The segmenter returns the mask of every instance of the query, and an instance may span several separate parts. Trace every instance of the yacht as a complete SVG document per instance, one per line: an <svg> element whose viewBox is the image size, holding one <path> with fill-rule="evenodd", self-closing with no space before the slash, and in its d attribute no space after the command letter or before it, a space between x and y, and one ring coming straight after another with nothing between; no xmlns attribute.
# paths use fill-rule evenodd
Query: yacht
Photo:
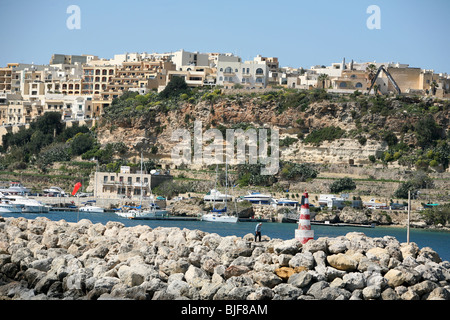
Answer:
<svg viewBox="0 0 450 320"><path fill-rule="evenodd" d="M235 223L239 220L237 216L231 216L226 214L226 206L225 209L224 213L220 212L216 212L218 211L218 209L214 209L210 212L206 214L203 214L201 220L203 221L216 222Z"/></svg>
<svg viewBox="0 0 450 320"><path fill-rule="evenodd" d="M223 194L219 191L215 189L211 189L204 197L203 200L206 201L214 201L221 202L230 201L232 200L232 196L230 195Z"/></svg>
<svg viewBox="0 0 450 320"><path fill-rule="evenodd" d="M145 219L158 218L162 218L167 214L167 210L160 209L160 207L152 204L152 206L147 210L141 210L141 206L137 207L131 207L133 208L127 211L120 211L116 212L116 214L122 217L123 217L131 219Z"/></svg>
<svg viewBox="0 0 450 320"><path fill-rule="evenodd" d="M23 205L12 203L8 199L2 198L0 198L0 213L22 213Z"/></svg>
<svg viewBox="0 0 450 320"><path fill-rule="evenodd" d="M215 209L215 203L217 199L214 195L212 199L213 201L213 209L208 213L202 215L201 219L202 221L215 222L236 223L238 220L238 216L227 215L227 205L222 209ZM226 204L228 200L227 188L228 190L228 173L227 168L228 166L226 162L225 171L225 186L226 184L225 193L223 200ZM217 185L218 170L218 166L216 164L216 180L215 184ZM210 191L216 191L217 196L217 189L213 189ZM237 209L236 212L237 214Z"/></svg>
<svg viewBox="0 0 450 320"><path fill-rule="evenodd" d="M10 182L9 188L2 188L1 187L0 192L4 193L13 194L23 194L30 193L31 190L30 189L25 187L19 182Z"/></svg>
<svg viewBox="0 0 450 320"><path fill-rule="evenodd" d="M98 213L102 213L104 212L104 208L96 206L93 205L94 202L95 204L95 200L91 200L86 202L84 207L80 207L79 210L81 212L89 212Z"/></svg>
<svg viewBox="0 0 450 320"><path fill-rule="evenodd" d="M43 190L43 191L45 195L49 195L58 197L62 197L66 196L65 191L59 187L55 186L51 186L50 188L46 189Z"/></svg>
<svg viewBox="0 0 450 320"><path fill-rule="evenodd" d="M8 200L12 203L20 205L23 207L22 212L25 213L48 213L50 210L50 206L47 205L37 200L26 197L15 195L9 195L2 198Z"/></svg>
<svg viewBox="0 0 450 320"><path fill-rule="evenodd" d="M262 194L258 192L252 192L242 198L253 203L262 204L270 204L270 203L272 199L271 195Z"/></svg>

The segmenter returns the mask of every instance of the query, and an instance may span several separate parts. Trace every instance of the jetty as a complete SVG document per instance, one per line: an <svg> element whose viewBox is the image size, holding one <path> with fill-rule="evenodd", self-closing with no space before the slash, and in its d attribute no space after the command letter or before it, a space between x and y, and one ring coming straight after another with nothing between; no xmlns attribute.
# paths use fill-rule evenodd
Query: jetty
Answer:
<svg viewBox="0 0 450 320"><path fill-rule="evenodd" d="M201 219L198 217L178 216L149 216L147 217L129 217L129 219L136 220L166 220L185 221L197 221Z"/></svg>
<svg viewBox="0 0 450 320"><path fill-rule="evenodd" d="M329 221L311 221L311 224L314 225L332 226L339 227L356 227L369 228L373 228L377 225L374 223L369 224L349 223L333 223Z"/></svg>

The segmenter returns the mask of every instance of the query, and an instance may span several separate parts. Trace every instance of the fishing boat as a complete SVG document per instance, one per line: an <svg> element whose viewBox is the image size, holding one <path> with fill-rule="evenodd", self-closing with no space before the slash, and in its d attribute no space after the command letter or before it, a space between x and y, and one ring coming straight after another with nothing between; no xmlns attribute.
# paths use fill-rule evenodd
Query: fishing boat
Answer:
<svg viewBox="0 0 450 320"><path fill-rule="evenodd" d="M101 213L103 213L104 212L104 208L93 205L96 201L94 200L90 200L88 201L84 203L82 203L86 205L84 207L80 207L79 210L81 212Z"/></svg>
<svg viewBox="0 0 450 320"><path fill-rule="evenodd" d="M167 210L163 210L155 203L150 184L142 183L143 179L142 175L143 173L143 155L141 151L141 177L140 181L142 181L137 185L141 187L140 194L140 206L123 206L122 210L116 211L116 214L122 217L133 219L135 218L146 219L144 218L162 217L167 214ZM149 200L149 209L145 210L143 208L143 198L142 200L143 190L144 186L148 186L150 195ZM156 199L161 198L160 196Z"/></svg>

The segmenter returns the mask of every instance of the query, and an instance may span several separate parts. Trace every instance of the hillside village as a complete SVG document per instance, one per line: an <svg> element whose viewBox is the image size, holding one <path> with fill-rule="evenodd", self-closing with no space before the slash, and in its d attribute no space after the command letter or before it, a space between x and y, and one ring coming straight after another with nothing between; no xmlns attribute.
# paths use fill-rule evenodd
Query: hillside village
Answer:
<svg viewBox="0 0 450 320"><path fill-rule="evenodd" d="M125 198L137 202L142 192L146 197L150 191L132 187L142 179L157 194L168 198L196 196L200 198L213 187L216 173L210 165L177 166L171 160L171 151L177 142L172 139L174 131L181 128L193 130L194 121L201 121L204 130L215 128L223 132L227 129L277 128L280 135L280 168L275 176L268 178L255 173L255 167L233 166L229 172L230 184L235 185L236 196L255 190L286 198L296 199L305 189L309 190L316 205L320 194L330 193L330 185L349 177L355 185L336 192L349 192L351 197L365 201L375 198L386 203L404 203L408 190L413 192L413 209L420 209L424 203L447 203L450 177L449 109L450 76L429 70L412 68L406 64L344 61L327 66L314 66L308 69L281 67L277 58L257 56L251 61L244 61L232 54L205 54L181 50L173 53L115 55L113 59L101 59L95 56L53 55L48 65L9 64L0 70L1 149L0 168L3 182L19 180L38 193L53 184L70 190L75 180L82 182L84 192L92 192L95 198ZM123 166L131 168L130 176L120 175ZM142 155L144 160L144 175L140 174ZM222 179L225 171L222 165L220 172Z"/></svg>
<svg viewBox="0 0 450 320"><path fill-rule="evenodd" d="M163 53L133 53L117 54L111 59L100 58L94 55L72 55L54 54L47 65L16 63L8 63L6 67L0 68L0 125L24 125L46 112L58 111L64 121L95 119L99 117L115 98L128 91L137 92L144 95L151 91L161 92L173 77L182 77L190 88L204 87L256 91L271 90L275 88L288 88L303 89L324 88L330 92L351 93L357 90L365 93L369 88L374 93L402 93L441 98L448 98L450 91L450 79L448 75L417 67L411 67L407 64L387 62L358 62L342 60L329 66L319 65L307 68L301 67L282 66L277 57L264 57L260 55L249 61L243 61L241 57L228 53L203 53L180 50L175 52ZM382 65L387 72L378 72ZM372 81L377 74L376 81L371 89ZM396 85L390 80L388 74L395 80Z"/></svg>

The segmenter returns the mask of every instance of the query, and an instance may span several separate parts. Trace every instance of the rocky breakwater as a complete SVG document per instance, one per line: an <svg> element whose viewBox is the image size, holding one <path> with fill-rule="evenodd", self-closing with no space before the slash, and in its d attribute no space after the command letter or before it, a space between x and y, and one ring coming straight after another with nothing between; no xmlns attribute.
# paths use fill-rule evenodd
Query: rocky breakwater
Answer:
<svg viewBox="0 0 450 320"><path fill-rule="evenodd" d="M105 225L85 220L74 223L37 218L33 220L0 217L0 299L203 299L207 300L240 299L256 300L263 299L382 299L389 300L450 299L450 263L442 260L431 248L418 248L416 244L399 243L394 237L370 238L361 233L354 232L335 238L320 238L303 245L295 240L266 239L262 242L253 242L253 235L222 237L216 234L201 231L176 228L151 228L147 226L126 227L118 222L109 222Z"/></svg>

